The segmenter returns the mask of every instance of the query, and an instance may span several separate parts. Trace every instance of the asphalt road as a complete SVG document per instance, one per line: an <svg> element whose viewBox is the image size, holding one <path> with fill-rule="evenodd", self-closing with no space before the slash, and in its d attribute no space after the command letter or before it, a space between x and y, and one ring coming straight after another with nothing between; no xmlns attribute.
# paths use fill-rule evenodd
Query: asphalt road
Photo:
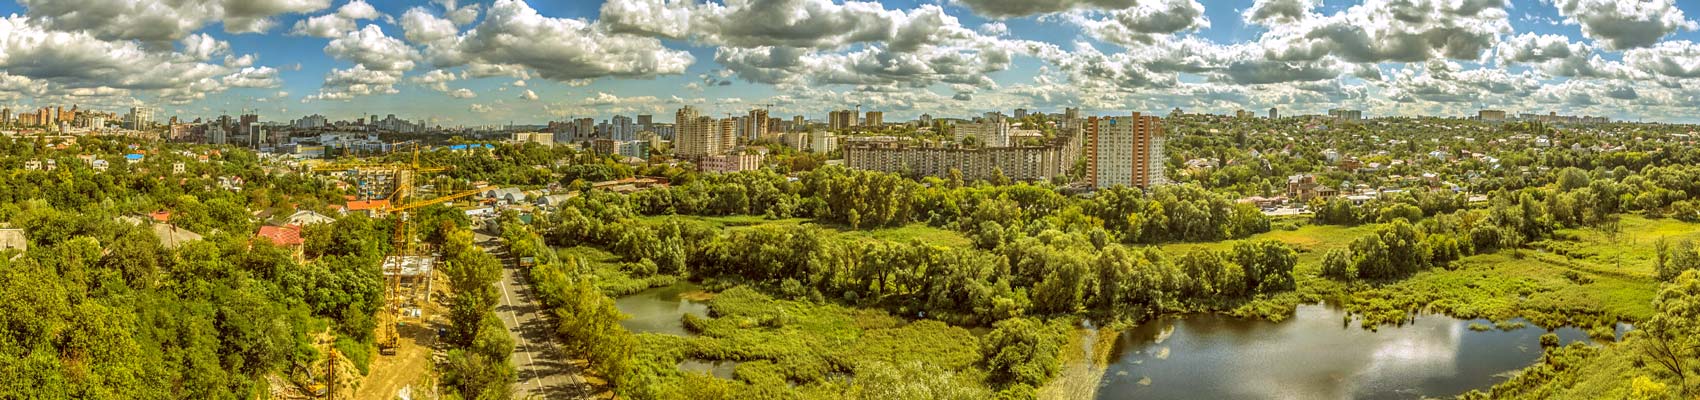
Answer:
<svg viewBox="0 0 1700 400"><path fill-rule="evenodd" d="M502 279L497 284L502 294L501 305L495 310L516 342L511 362L516 368L517 381L514 386L516 399L569 399L588 398L584 382L576 366L568 362L551 333L554 319L535 297L525 274L507 254L506 246L495 237L475 232L475 242L503 261ZM498 242L485 244L494 238Z"/></svg>

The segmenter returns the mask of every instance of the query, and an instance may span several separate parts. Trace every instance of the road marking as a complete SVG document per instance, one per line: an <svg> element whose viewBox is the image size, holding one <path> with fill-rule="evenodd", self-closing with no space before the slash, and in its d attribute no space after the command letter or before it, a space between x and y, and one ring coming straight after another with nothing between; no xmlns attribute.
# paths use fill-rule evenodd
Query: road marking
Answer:
<svg viewBox="0 0 1700 400"><path fill-rule="evenodd" d="M509 318L512 323L514 328L510 328L510 334L514 334L516 329L520 328L509 293L506 283L507 279L502 279L497 283L503 295L505 305L509 308ZM526 349L524 352L527 362L527 372L530 372L534 379L536 375L534 366L535 362L531 355L528 344L523 334L516 334L522 348ZM536 386L531 378L521 383ZM504 276L511 276L511 271L504 271Z"/></svg>
<svg viewBox="0 0 1700 400"><path fill-rule="evenodd" d="M526 349L525 353L528 365L534 368L528 368L533 374L535 379L529 383L533 386L537 386L537 381L543 381L548 377L536 373L534 367L535 363L531 353L536 352L530 348L529 342L525 339L523 334L526 328L519 324L510 295L507 283L510 279L520 284L521 291L531 289L523 283L524 275L516 274L518 268L517 264L504 261L504 278L498 283L503 293L503 300L509 308L509 318L513 323L509 333L518 337L521 345ZM565 373L567 384L577 391L577 396L569 396L569 398L584 397L584 380L577 372L569 372ZM557 354L562 364L569 370L577 369L565 355ZM545 311L533 314L533 318L541 318L546 324L552 316ZM545 332L545 344L549 344L556 339ZM531 299L526 302L535 306L536 299ZM545 392L540 397L547 399L550 394ZM537 305L539 310L544 310L541 305ZM552 350L546 346L545 350ZM507 268L513 266L512 270Z"/></svg>

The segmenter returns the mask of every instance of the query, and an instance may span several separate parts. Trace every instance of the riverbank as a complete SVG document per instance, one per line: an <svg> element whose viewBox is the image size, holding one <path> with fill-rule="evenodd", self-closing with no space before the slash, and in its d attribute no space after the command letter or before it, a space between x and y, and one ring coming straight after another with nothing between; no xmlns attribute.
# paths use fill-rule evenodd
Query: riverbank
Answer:
<svg viewBox="0 0 1700 400"><path fill-rule="evenodd" d="M1054 379L1039 390L1038 398L1042 400L1071 400L1094 399L1098 397L1098 392L1109 366L1111 355L1115 353L1120 337L1120 329L1102 328L1086 325L1072 331L1061 358L1062 368Z"/></svg>
<svg viewBox="0 0 1700 400"><path fill-rule="evenodd" d="M1377 224L1353 226L1297 225L1251 237L1283 242L1298 250L1294 290L1261 295L1245 301L1214 306L1217 313L1276 322L1297 318L1301 309L1329 303L1347 314L1331 316L1325 325L1311 321L1304 324L1360 331L1351 335L1378 335L1368 331L1409 332L1409 326L1444 315L1468 320L1448 323L1447 335L1507 334L1530 340L1545 328L1575 326L1572 337L1587 338L1587 331L1640 320L1650 314L1650 300L1657 287L1643 258L1588 251L1609 245L1607 238L1572 232L1532 249L1472 255L1443 268L1434 268L1388 282L1340 282L1320 276L1322 253L1347 246L1359 236L1375 233ZM640 333L639 368L658 390L715 382L733 393L756 393L797 398L841 398L852 390L865 390L874 377L893 377L899 381L928 377L934 386L990 395L987 374L976 350L985 328L972 330L927 320L908 321L880 310L844 305L834 299L777 298L771 293L711 280L711 287L733 293L731 299L702 290L679 296L714 309L711 315L677 316L685 333ZM1056 376L1034 392L1045 399L1089 399L1102 397L1108 381L1144 387L1174 385L1173 379L1114 368L1129 340L1120 332L1075 329L1060 355ZM610 294L631 293L674 283L671 276L631 277L621 268L626 264L605 250L582 246L562 249L561 254L588 259ZM866 231L831 228L821 239L890 242L921 241L951 247L968 245L961 234L919 224ZM713 229L741 230L773 225L814 224L808 220L790 219L769 221L751 217L648 217L643 222L656 225L673 218ZM1430 394L1452 395L1455 389L1485 389L1536 358L1524 357L1493 371L1474 371L1483 379ZM1159 249L1178 256L1194 250L1228 251L1230 242L1164 244ZM954 343L957 349L935 354L915 343ZM1626 218L1628 226L1657 225L1671 231L1672 222ZM1470 325L1508 327L1525 323L1526 329L1471 330ZM1567 245L1570 250L1561 256L1549 249ZM1511 346L1527 350L1528 343Z"/></svg>

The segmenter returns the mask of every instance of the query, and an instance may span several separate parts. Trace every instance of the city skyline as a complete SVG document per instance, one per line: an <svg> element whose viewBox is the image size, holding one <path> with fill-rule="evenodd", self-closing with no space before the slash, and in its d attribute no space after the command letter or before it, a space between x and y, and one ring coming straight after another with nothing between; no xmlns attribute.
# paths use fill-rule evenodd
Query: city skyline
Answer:
<svg viewBox="0 0 1700 400"><path fill-rule="evenodd" d="M1700 122L1690 108L1700 96L1700 5L1673 1L1601 0L1243 0L1202 2L1191 0L965 0L846 2L830 0L689 0L525 1L260 0L238 7L215 1L97 0L18 0L0 4L0 79L0 103L19 111L62 105L117 112L139 104L157 108L158 120L258 113L267 121L287 121L317 113L335 120L389 114L442 126L536 124L573 118L671 114L687 104L715 117L771 106L771 115L825 121L832 110L884 111L886 121L910 121L922 113L951 118L1021 108L1050 113L1077 106L1088 114L1165 113L1172 108L1214 113L1279 108L1283 115L1324 114L1335 108L1361 110L1366 116L1413 115L1469 116L1484 108L1534 114L1595 115L1630 121Z"/></svg>

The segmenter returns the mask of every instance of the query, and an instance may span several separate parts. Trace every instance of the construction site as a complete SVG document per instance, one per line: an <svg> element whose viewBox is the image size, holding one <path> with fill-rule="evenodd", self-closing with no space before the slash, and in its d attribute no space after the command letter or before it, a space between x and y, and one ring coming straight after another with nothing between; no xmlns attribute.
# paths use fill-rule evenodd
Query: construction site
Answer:
<svg viewBox="0 0 1700 400"><path fill-rule="evenodd" d="M439 256L430 245L420 243L409 211L432 205L447 204L492 189L488 187L447 190L430 185L416 185L417 178L449 169L419 165L416 147L411 162L385 163L348 162L312 166L312 172L326 173L328 178L356 185L359 201L377 206L367 210L371 217L391 219L395 222L392 253L384 258L380 266L384 282L383 304L375 314L375 353L370 355L367 373L362 374L351 360L336 348L337 338L329 329L314 339L321 356L311 365L297 365L287 379L273 378L273 397L287 399L393 399L436 398L437 365L446 358L446 351L439 342L438 333L447 327L449 285L434 285L442 273L437 267Z"/></svg>

